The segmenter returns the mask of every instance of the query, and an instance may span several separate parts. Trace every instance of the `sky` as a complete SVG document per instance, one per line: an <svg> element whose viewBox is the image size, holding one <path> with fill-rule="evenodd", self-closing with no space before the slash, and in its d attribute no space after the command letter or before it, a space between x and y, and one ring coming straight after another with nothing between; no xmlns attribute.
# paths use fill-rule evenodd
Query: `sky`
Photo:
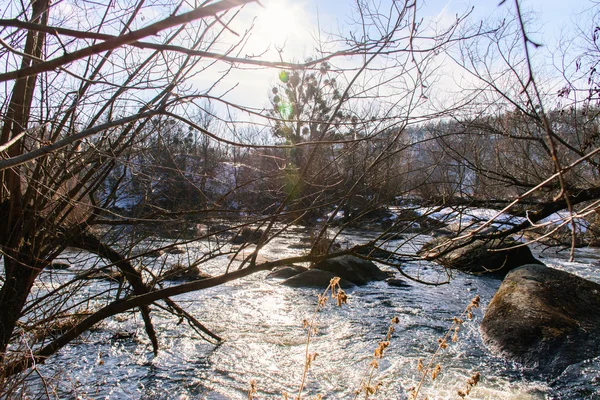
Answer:
<svg viewBox="0 0 600 400"><path fill-rule="evenodd" d="M541 42L556 40L560 35L562 29L570 29L588 19L587 11L593 6L593 2L588 0L520 0L522 10L536 13L539 19L535 34ZM461 14L472 7L474 8L472 16L475 20L481 20L497 14L507 8L514 8L514 0L508 0L500 6L500 0L417 0L420 8L420 13L424 17ZM319 9L321 16L326 15L343 23L346 15L350 12L352 1L342 0L328 0L324 1L312 0L298 0L303 4L302 8L309 14L314 10ZM277 2L285 0L272 0Z"/></svg>
<svg viewBox="0 0 600 400"><path fill-rule="evenodd" d="M245 54L263 54L262 58L267 60L304 61L307 57L315 55L315 35L319 30L327 32L347 31L352 13L354 1L338 0L261 0L263 6L251 5L240 16L237 25L241 31L254 20L255 25L254 32L245 49ZM548 60L561 38L570 38L579 28L583 29L590 24L590 11L594 3L589 0L520 0L522 10L533 17L526 27L532 39L544 46L540 49L532 50L537 57L541 56ZM455 16L473 8L470 20L476 22L490 18L497 18L509 9L515 9L514 0L508 0L500 6L498 0L417 0L420 8L419 15L426 21L443 25L454 20ZM271 69L252 68L241 71L236 71L228 76L214 94L218 95L235 86L233 90L227 93L226 98L231 101L258 108L268 106L269 91L277 81L278 71ZM197 81L199 87L209 87L214 81L215 75L207 73ZM373 0L385 7L389 4L389 0ZM454 73L450 68L446 73L446 79L451 78ZM222 67L212 73L217 75L223 71ZM281 53L277 51L277 47L285 49Z"/></svg>

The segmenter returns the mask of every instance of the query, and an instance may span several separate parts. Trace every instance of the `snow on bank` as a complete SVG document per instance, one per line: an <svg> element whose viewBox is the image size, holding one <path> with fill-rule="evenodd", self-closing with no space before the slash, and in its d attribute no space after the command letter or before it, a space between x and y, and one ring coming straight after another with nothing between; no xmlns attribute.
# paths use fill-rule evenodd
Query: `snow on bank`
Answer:
<svg viewBox="0 0 600 400"><path fill-rule="evenodd" d="M422 216L426 216L443 222L453 229L477 228L493 218L493 222L489 226L494 230L505 230L527 221L527 218L515 216L505 212L501 213L497 210L487 208L465 207L424 207L416 206L398 207L390 207L390 211L394 213L398 213L403 209L410 209ZM551 215L536 223L535 226L557 227L562 225L567 229L572 230L571 216L568 211L560 211ZM589 227L589 222L581 218L574 218L577 233L586 233Z"/></svg>

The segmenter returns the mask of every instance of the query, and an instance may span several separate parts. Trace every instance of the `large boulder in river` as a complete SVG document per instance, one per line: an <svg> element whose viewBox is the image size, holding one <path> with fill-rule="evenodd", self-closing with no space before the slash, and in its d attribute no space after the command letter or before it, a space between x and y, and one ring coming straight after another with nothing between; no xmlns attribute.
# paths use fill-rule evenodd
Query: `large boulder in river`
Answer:
<svg viewBox="0 0 600 400"><path fill-rule="evenodd" d="M357 285L364 285L372 281L383 281L391 276L380 269L371 261L348 255L322 260L310 268L330 272L334 275L349 281Z"/></svg>
<svg viewBox="0 0 600 400"><path fill-rule="evenodd" d="M493 273L497 275L503 276L511 270L526 264L543 264L535 258L528 247L510 238L488 240L467 238L456 240L446 237L438 237L423 245L418 254L425 259L437 262L448 268L455 269L468 273L475 274Z"/></svg>
<svg viewBox="0 0 600 400"><path fill-rule="evenodd" d="M483 338L487 345L511 360L516 361L538 373L556 375L560 373L568 366L599 355L600 351L600 285L568 273L533 263L514 270L507 275L488 307L481 325Z"/></svg>
<svg viewBox="0 0 600 400"><path fill-rule="evenodd" d="M291 287L311 287L325 289L329 285L331 280L338 275L332 273L328 271L313 269L309 269L308 271L302 272L291 277L282 282L283 285ZM344 289L353 288L355 284L345 279L340 279L339 285Z"/></svg>
<svg viewBox="0 0 600 400"><path fill-rule="evenodd" d="M61 262L52 262L50 265L46 266L46 269L51 270L65 270L70 268L70 264L65 263Z"/></svg>

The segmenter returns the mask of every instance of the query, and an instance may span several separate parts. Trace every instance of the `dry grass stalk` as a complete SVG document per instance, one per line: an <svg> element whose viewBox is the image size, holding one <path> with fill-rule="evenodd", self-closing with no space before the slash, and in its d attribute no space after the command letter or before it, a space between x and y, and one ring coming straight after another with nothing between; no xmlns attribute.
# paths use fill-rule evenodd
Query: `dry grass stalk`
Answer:
<svg viewBox="0 0 600 400"><path fill-rule="evenodd" d="M379 366L379 362L378 360L383 358L385 349L390 345L392 336L395 330L394 324L395 325L399 323L399 318L396 316L391 319L387 334L385 340L380 342L374 352L373 358L367 370L360 383L360 388L355 393L354 399L356 399L363 391L367 400L370 395L375 395L381 386L381 381L374 385L373 386L372 381L375 371Z"/></svg>
<svg viewBox="0 0 600 400"><path fill-rule="evenodd" d="M253 400L255 395L257 394L257 389L256 382L255 380L251 380L250 383L250 387L248 393L248 400Z"/></svg>
<svg viewBox="0 0 600 400"><path fill-rule="evenodd" d="M466 317L469 320L473 318L473 309L479 308L480 299L478 295L472 299L470 303L463 312L460 317L455 317L451 326L442 338L438 339L438 347L430 359L428 364L425 368L422 359L419 359L417 368L422 377L417 387L409 389L409 400L416 400L421 389L426 379L430 376L432 381L438 377L442 370L442 366L439 364L433 365L436 358L442 351L448 347L448 339L451 338L452 344L458 340L458 333ZM476 373L467 380L467 386L465 390L459 390L458 395L464 398L479 381L480 377L480 373Z"/></svg>
<svg viewBox="0 0 600 400"><path fill-rule="evenodd" d="M409 400L416 400L426 379L430 376L432 381L436 379L442 371L442 367L439 363L434 366L435 359L441 352L449 346L448 339L453 343L458 342L458 334L465 319L473 319L473 309L479 307L480 297L475 296L463 312L460 317L455 317L451 326L442 338L438 339L438 347L431 357L427 366L425 368L422 358L418 360L418 370L421 375L421 379L417 387L409 389ZM301 400L308 373L318 354L309 352L312 337L317 331L317 316L319 311L324 308L330 297L336 299L337 306L341 306L347 302L347 295L339 285L340 277L334 277L330 282L327 288L318 297L317 305L310 319L303 320L303 325L307 332L304 369L300 386L298 393L294 400ZM373 354L373 358L369 365L367 370L360 383L360 387L355 393L354 400L364 392L365 399L377 393L383 383L372 384L375 371L379 366L379 360L383 358L385 350L390 346L392 336L395 330L394 326L400 322L397 316L392 318L385 339L379 343ZM458 397L465 398L478 383L480 379L480 373L476 372L467 380L465 388L457 391ZM257 393L256 380L251 380L247 399L252 400ZM284 400L290 400L289 396L285 391L282 395ZM322 395L317 395L314 400L322 400ZM425 396L424 400L429 399Z"/></svg>
<svg viewBox="0 0 600 400"><path fill-rule="evenodd" d="M467 380L465 389L461 390L458 390L457 393L461 398L465 398L469 394L472 389L472 388L476 386L480 379L480 374L481 373L477 372L474 374Z"/></svg>
<svg viewBox="0 0 600 400"><path fill-rule="evenodd" d="M336 304L340 307L347 302L347 295L341 287L339 283L340 279L339 277L333 277L328 286L321 295L318 295L318 302L316 307L310 320L304 320L303 323L304 328L307 329L307 336L305 354L305 361L302 379L298 393L294 400L301 400L303 390L305 386L308 372L313 362L319 354L317 353L309 353L312 336L317 332L317 316L319 311L324 308L329 298L329 292L331 292L331 298L336 299Z"/></svg>

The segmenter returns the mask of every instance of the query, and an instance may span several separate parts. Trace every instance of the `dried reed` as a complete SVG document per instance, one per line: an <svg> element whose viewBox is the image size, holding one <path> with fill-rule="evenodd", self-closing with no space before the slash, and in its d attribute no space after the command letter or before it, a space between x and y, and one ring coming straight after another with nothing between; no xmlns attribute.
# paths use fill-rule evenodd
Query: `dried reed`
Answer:
<svg viewBox="0 0 600 400"><path fill-rule="evenodd" d="M432 381L436 379L442 370L441 364L434 365L434 361L441 352L449 346L448 340L451 336L451 343L458 341L458 335L460 328L464 322L464 318L471 319L473 318L472 310L479 307L480 299L478 295L476 295L460 316L454 318L453 323L442 338L438 339L438 347L434 353L430 358L426 368L424 367L422 359L419 359L417 368L421 376L418 386L409 389L409 400L416 400L423 385L426 379L430 376ZM458 391L458 396L465 397L479 381L481 375L477 372L468 379L466 389ZM428 400L426 396L424 400Z"/></svg>
<svg viewBox="0 0 600 400"><path fill-rule="evenodd" d="M383 358L384 350L390 345L392 336L395 330L394 324L395 325L399 323L399 318L396 316L391 319L387 334L385 340L380 342L374 352L373 358L367 370L360 383L360 388L356 390L354 399L357 399L360 394L364 392L366 400L371 395L376 394L381 385L381 381L374 385L372 385L372 381L375 371L379 366L379 362L378 360Z"/></svg>

